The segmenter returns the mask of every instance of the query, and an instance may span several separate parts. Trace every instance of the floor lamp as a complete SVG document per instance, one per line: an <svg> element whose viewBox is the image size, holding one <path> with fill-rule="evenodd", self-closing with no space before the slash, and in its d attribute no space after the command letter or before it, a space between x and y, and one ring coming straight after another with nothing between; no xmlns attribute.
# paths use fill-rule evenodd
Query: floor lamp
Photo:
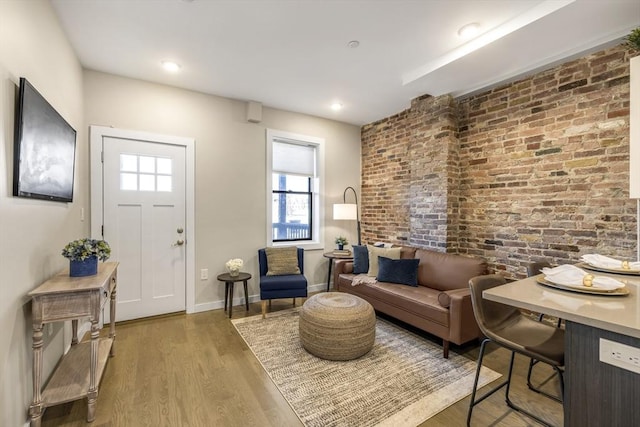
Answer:
<svg viewBox="0 0 640 427"><path fill-rule="evenodd" d="M344 191L342 204L333 204L333 220L357 220L357 229L358 245L361 245L361 226L359 217L358 208L357 194L354 188L348 186ZM355 198L355 204L350 204L346 203L346 195L348 190L352 190Z"/></svg>

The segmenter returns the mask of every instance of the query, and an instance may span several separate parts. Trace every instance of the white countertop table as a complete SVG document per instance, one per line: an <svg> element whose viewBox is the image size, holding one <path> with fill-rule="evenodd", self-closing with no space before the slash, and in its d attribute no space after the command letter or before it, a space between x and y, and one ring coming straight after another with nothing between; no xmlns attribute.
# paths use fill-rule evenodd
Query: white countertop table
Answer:
<svg viewBox="0 0 640 427"><path fill-rule="evenodd" d="M586 294L556 289L536 283L537 276L516 281L484 291L483 295L486 299L529 310L554 316L585 325L638 338L640 338L640 276L632 276L592 272L593 274L610 276L624 282L630 294L626 296L610 296L590 294Z"/></svg>
<svg viewBox="0 0 640 427"><path fill-rule="evenodd" d="M640 349L640 276L619 275L593 272L594 275L607 275L624 282L630 294L625 296L610 296L580 293L556 289L536 282L542 275L516 281L484 291L482 296L489 300L565 319L564 427L617 425L640 426L640 409L637 398L640 394L640 374L603 361L602 343L604 339Z"/></svg>

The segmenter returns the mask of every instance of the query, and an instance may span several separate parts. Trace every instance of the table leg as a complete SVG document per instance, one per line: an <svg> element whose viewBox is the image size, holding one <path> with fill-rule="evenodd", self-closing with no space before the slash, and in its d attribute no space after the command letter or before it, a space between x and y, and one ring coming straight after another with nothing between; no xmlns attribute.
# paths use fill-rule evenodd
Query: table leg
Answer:
<svg viewBox="0 0 640 427"><path fill-rule="evenodd" d="M87 422L92 422L95 420L95 416L98 393L98 385L97 370L99 346L99 326L97 320L92 320L91 325L90 361L90 367L89 388L87 394Z"/></svg>
<svg viewBox="0 0 640 427"><path fill-rule="evenodd" d="M247 293L247 280L244 280L244 291L245 301L245 305L247 312L249 309L249 307Z"/></svg>
<svg viewBox="0 0 640 427"><path fill-rule="evenodd" d="M333 259L329 259L328 275L327 280L327 291L328 293L330 289L330 285L331 273L332 269Z"/></svg>
<svg viewBox="0 0 640 427"><path fill-rule="evenodd" d="M233 297L234 283L235 282L231 282L230 285L229 307L229 318L233 317L232 316Z"/></svg>
<svg viewBox="0 0 640 427"><path fill-rule="evenodd" d="M116 305L117 283L112 292L110 298L110 323L109 336L112 340L110 352L111 357L115 356L115 340L116 336L115 327L116 309Z"/></svg>
<svg viewBox="0 0 640 427"><path fill-rule="evenodd" d="M33 371L32 375L33 385L33 398L32 403L29 408L30 423L31 427L39 427L41 424L41 420L43 413L43 406L41 392L41 383L43 360L43 331L42 333L43 324L33 325Z"/></svg>
<svg viewBox="0 0 640 427"><path fill-rule="evenodd" d="M225 293L224 308L225 313L227 310L228 299L229 289L229 282L225 282Z"/></svg>
<svg viewBox="0 0 640 427"><path fill-rule="evenodd" d="M78 342L78 319L73 319L72 322L72 338L71 345L76 345Z"/></svg>

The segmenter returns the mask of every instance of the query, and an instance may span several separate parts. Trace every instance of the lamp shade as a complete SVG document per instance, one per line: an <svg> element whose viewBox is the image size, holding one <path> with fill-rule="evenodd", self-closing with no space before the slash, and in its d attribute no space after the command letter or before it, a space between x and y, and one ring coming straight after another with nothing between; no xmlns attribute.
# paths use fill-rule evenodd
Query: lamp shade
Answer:
<svg viewBox="0 0 640 427"><path fill-rule="evenodd" d="M357 220L357 204L333 204L333 220Z"/></svg>

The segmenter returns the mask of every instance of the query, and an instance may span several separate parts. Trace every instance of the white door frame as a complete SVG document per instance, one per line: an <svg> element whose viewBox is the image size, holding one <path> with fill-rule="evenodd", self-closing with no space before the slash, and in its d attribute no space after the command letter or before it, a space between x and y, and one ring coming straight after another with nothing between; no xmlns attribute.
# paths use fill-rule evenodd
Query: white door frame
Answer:
<svg viewBox="0 0 640 427"><path fill-rule="evenodd" d="M185 214L186 224L186 262L185 266L186 281L185 285L186 293L186 313L195 313L195 142L193 138L156 134L145 132L91 125L90 130L90 178L91 236L95 238L102 238L103 190L102 142L105 137L146 141L157 143L184 146L186 150L186 201L186 210Z"/></svg>

